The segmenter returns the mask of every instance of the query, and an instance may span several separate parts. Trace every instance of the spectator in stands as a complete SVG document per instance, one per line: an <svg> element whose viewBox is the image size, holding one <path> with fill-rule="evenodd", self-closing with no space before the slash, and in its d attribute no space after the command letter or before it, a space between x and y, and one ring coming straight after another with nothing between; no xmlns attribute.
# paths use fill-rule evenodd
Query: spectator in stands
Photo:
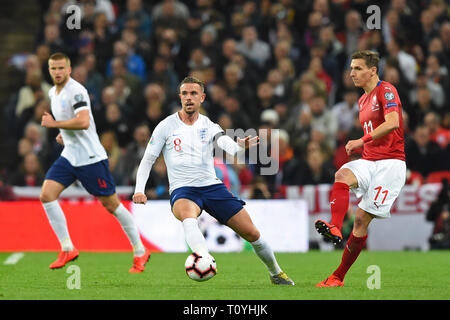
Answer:
<svg viewBox="0 0 450 320"><path fill-rule="evenodd" d="M445 102L445 93L442 86L438 83L436 83L430 79L428 79L424 71L420 71L417 76L415 86L414 88L409 89L408 96L408 100L410 104L417 104L417 89L421 87L427 87L430 93L431 99L436 106L441 110ZM408 105L405 105L406 109L410 109ZM404 90L404 94L406 94L406 90Z"/></svg>
<svg viewBox="0 0 450 320"><path fill-rule="evenodd" d="M31 123L33 123L40 126L41 120L44 112L50 112L50 102L47 100L42 98L37 101L35 105L31 108L25 109L18 120L18 128L17 137L23 137L25 132L25 128ZM42 128L45 130L40 130L44 138L48 140L49 137L47 136L48 128Z"/></svg>
<svg viewBox="0 0 450 320"><path fill-rule="evenodd" d="M424 125L420 125L416 127L412 140L408 138L405 142L405 146L406 162L407 166L410 170L419 172L425 178L430 172L435 171L442 170L443 152L438 144L430 140L430 135L429 128Z"/></svg>
<svg viewBox="0 0 450 320"><path fill-rule="evenodd" d="M430 134L430 140L437 143L442 149L445 149L449 143L450 139L450 130L442 127L441 124L441 117L435 112L427 112L424 117L424 124L428 127Z"/></svg>
<svg viewBox="0 0 450 320"><path fill-rule="evenodd" d="M97 69L97 62L95 54L89 53L84 56L81 59L80 65L86 69L87 73L87 77L85 85L90 95L91 103L91 108L98 104L101 98L101 93L104 86L104 78L101 73Z"/></svg>
<svg viewBox="0 0 450 320"><path fill-rule="evenodd" d="M133 74L128 71L126 65L126 61L122 58L118 57L114 57L111 61L111 75L106 79L106 84L110 86L116 77L123 77L125 80L127 85L130 89L133 95L137 94L141 87L141 81L139 77Z"/></svg>
<svg viewBox="0 0 450 320"><path fill-rule="evenodd" d="M243 82L244 75L243 74L243 70L235 63L231 62L224 67L224 72L223 85L227 91L227 95L236 97L241 105L245 107L245 111L249 114L256 110L255 102L255 98L250 86ZM253 113L252 116L256 116Z"/></svg>
<svg viewBox="0 0 450 320"><path fill-rule="evenodd" d="M411 130L415 130L417 126L423 123L426 112L434 112L438 111L438 109L431 99L430 92L427 87L418 87L417 90L417 102L409 108L405 108L408 113L409 119L409 126Z"/></svg>
<svg viewBox="0 0 450 320"><path fill-rule="evenodd" d="M269 189L269 187L263 176L257 175L258 176L254 176L250 185L248 196L249 199L271 199L272 195Z"/></svg>
<svg viewBox="0 0 450 320"><path fill-rule="evenodd" d="M49 46L50 48L50 52L70 52L66 46L63 40L60 35L60 30L58 25L56 24L50 24L45 26L44 31L44 37L40 44L45 44Z"/></svg>
<svg viewBox="0 0 450 320"><path fill-rule="evenodd" d="M169 115L169 102L167 98L167 95L164 89L160 84L154 83L149 83L144 90L145 103L144 110L144 115L141 119L145 122L151 131L153 131L157 124Z"/></svg>
<svg viewBox="0 0 450 320"><path fill-rule="evenodd" d="M173 70L172 65L165 57L160 56L156 56L153 60L153 69L150 73L148 77L148 83L157 83L161 85L166 93L170 97L175 97L178 92L178 88L179 80L177 73Z"/></svg>
<svg viewBox="0 0 450 320"><path fill-rule="evenodd" d="M338 129L337 134L337 140L341 142L345 139L348 133L351 129L353 127L355 116L359 114L359 110L358 103L359 93L357 89L350 89L345 91L344 96L344 100L334 105L331 110L334 116L337 120L337 125Z"/></svg>
<svg viewBox="0 0 450 320"><path fill-rule="evenodd" d="M255 127L254 123L251 119L251 117L246 110L242 108L242 103L241 105L240 99L232 95L228 95L223 102L223 109L231 118L233 125L236 129L241 129L246 130Z"/></svg>
<svg viewBox="0 0 450 320"><path fill-rule="evenodd" d="M122 117L122 113L120 108L118 104L114 102L110 102L105 107L105 114L104 121L102 121L102 126L98 130L103 133L108 131L113 132L117 139L118 144L120 148L123 148L131 142L131 127L129 123Z"/></svg>
<svg viewBox="0 0 450 320"><path fill-rule="evenodd" d="M433 232L429 240L430 245L432 249L450 249L450 194L449 183L447 179L442 180L442 187L440 191L436 200L432 202L427 212L426 217L427 221L431 221L434 222L434 227Z"/></svg>
<svg viewBox="0 0 450 320"><path fill-rule="evenodd" d="M150 130L146 124L140 124L134 129L133 140L132 142L128 144L125 150L125 154L122 158L122 160L118 166L118 172L123 178L123 183L126 185L134 185L136 175L136 171L144 154L146 148L150 138Z"/></svg>
<svg viewBox="0 0 450 320"><path fill-rule="evenodd" d="M345 18L345 30L337 35L338 39L344 44L345 48L345 52L349 57L353 52L357 50L358 45L358 41L363 32L363 26L362 19L360 13L355 10L351 10L346 13ZM383 23L383 27L385 26Z"/></svg>
<svg viewBox="0 0 450 320"><path fill-rule="evenodd" d="M17 200L12 187L6 180L6 176L4 168L0 168L0 201L14 201Z"/></svg>
<svg viewBox="0 0 450 320"><path fill-rule="evenodd" d="M95 54L97 64L99 72L103 75L105 75L106 70L109 59L113 50L113 38L114 36L110 29L108 25L106 16L102 13L100 13L95 16L94 24L93 28L94 28L93 32L94 36L93 41L93 54Z"/></svg>
<svg viewBox="0 0 450 320"><path fill-rule="evenodd" d="M426 62L426 67L425 71L427 78L435 83L439 83L443 88L449 88L450 84L448 70L446 66L439 56L434 54L432 54L427 57Z"/></svg>
<svg viewBox="0 0 450 320"><path fill-rule="evenodd" d="M300 185L310 185L325 184L329 184L333 183L334 179L334 174L336 170L330 161L325 161L325 155L320 151L309 151L308 149L306 156L306 165L305 169L301 178Z"/></svg>
<svg viewBox="0 0 450 320"><path fill-rule="evenodd" d="M145 188L145 192L148 198L153 200L168 199L170 198L169 191L169 184L167 174L167 168L164 161L163 157L158 157L155 163L152 167L150 174L150 179L147 180L147 183Z"/></svg>
<svg viewBox="0 0 450 320"><path fill-rule="evenodd" d="M11 177L10 184L16 186L41 186L43 182L44 178L44 173L38 158L36 154L32 153L28 153L24 158L22 163L21 163L17 172Z"/></svg>
<svg viewBox="0 0 450 320"><path fill-rule="evenodd" d="M48 96L48 92L51 87L48 83L43 80L42 74L40 70L35 70L33 71L27 72L26 76L25 85L19 90L17 103L15 111L16 116L20 117L23 111L26 109L34 106L37 100L41 99L41 98L49 100Z"/></svg>
<svg viewBox="0 0 450 320"><path fill-rule="evenodd" d="M311 115L311 128L319 130L323 132L325 141L330 148L334 149L336 142L336 136L338 128L338 123L332 112L328 109L326 105L326 101L324 97L320 95L316 95L311 101L309 105L309 110L305 110L305 112L309 112Z"/></svg>
<svg viewBox="0 0 450 320"><path fill-rule="evenodd" d="M125 64L127 71L132 74L138 77L143 82L145 82L147 77L146 66L145 62L141 56L131 51L129 45L125 41L119 40L114 43L114 49L113 47L114 54L114 58L119 58L123 60ZM110 78L114 73L112 63L112 59L107 66L106 74Z"/></svg>
<svg viewBox="0 0 450 320"><path fill-rule="evenodd" d="M109 167L114 179L114 182L118 185L123 185L122 177L118 173L117 166L121 160L122 156L122 152L121 152L116 135L113 131L104 131L100 136L100 141L106 152L108 157Z"/></svg>
<svg viewBox="0 0 450 320"><path fill-rule="evenodd" d="M241 53L247 58L254 62L255 64L261 68L264 68L271 55L271 50L269 44L262 40L258 39L258 32L255 26L251 25L246 25L242 30L241 39L236 45L236 50Z"/></svg>
<svg viewBox="0 0 450 320"><path fill-rule="evenodd" d="M117 25L120 32L126 27L130 27L134 29L138 32L140 36L147 38L150 37L153 29L152 21L151 17L144 7L141 0L127 0L126 4L126 8L125 12L121 14L117 20Z"/></svg>
<svg viewBox="0 0 450 320"><path fill-rule="evenodd" d="M177 34L182 38L186 37L188 33L188 25L189 11L181 13L177 8L181 7L181 2L172 0L163 0L160 6L154 7L152 15L154 29L157 36L161 34L164 29L169 28L174 29Z"/></svg>

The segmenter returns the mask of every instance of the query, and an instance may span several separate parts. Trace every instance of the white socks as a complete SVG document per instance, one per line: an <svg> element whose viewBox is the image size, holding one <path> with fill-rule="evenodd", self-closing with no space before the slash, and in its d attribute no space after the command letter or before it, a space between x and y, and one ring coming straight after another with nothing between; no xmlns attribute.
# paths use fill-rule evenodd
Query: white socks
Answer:
<svg viewBox="0 0 450 320"><path fill-rule="evenodd" d="M255 252L261 260L266 266L268 270L272 277L273 276L278 274L282 271L278 264L276 260L273 252L269 245L260 237L259 239L255 241L250 243L252 246Z"/></svg>
<svg viewBox="0 0 450 320"><path fill-rule="evenodd" d="M45 203L42 203L43 206L49 220L50 224L58 239L60 243L62 251L70 251L74 249L73 245L70 238L64 213L63 212L57 200Z"/></svg>
<svg viewBox="0 0 450 320"><path fill-rule="evenodd" d="M114 212L115 217L117 218L123 229L127 235L133 247L134 252L134 256L138 257L144 255L145 251L145 248L142 243L140 237L138 229L130 212L124 207L121 202Z"/></svg>
<svg viewBox="0 0 450 320"><path fill-rule="evenodd" d="M50 223L60 243L62 251L70 251L74 249L74 247L70 238L64 213L63 212L57 200L45 203L42 203ZM120 203L114 213L115 216L118 220L129 239L133 247L134 252L134 256L142 256L145 252L145 248L142 243L139 234L137 227L130 212Z"/></svg>
<svg viewBox="0 0 450 320"><path fill-rule="evenodd" d="M201 254L209 254L205 239L203 235L198 226L197 219L193 218L187 218L182 221L183 226L185 235L185 239L188 245L192 251Z"/></svg>

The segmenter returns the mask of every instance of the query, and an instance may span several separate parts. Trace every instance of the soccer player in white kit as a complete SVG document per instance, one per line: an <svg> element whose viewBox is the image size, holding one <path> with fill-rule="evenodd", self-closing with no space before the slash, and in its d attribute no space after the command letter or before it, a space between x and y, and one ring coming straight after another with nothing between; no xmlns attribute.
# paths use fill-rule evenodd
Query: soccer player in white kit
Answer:
<svg viewBox="0 0 450 320"><path fill-rule="evenodd" d="M218 146L230 154L235 155L258 144L258 137L238 139L238 143L224 134L221 127L199 112L202 103L205 99L204 84L199 80L193 77L186 77L179 86L179 95L182 107L180 111L169 116L159 123L153 133L137 172L135 192L132 199L136 203L146 204L147 200L144 189L154 162L162 151L167 167L169 183L170 201L174 216L182 222L186 241L192 251L201 255L209 255L205 239L198 226L197 218L201 213L203 209L216 218L219 222L228 226L251 244L259 258L266 266L270 274L271 283L279 285L294 285L293 281L280 268L270 247L262 238L243 205L245 202L235 197L215 175L213 160L213 144L215 139Z"/></svg>
<svg viewBox="0 0 450 320"><path fill-rule="evenodd" d="M41 125L48 128L59 128L60 132L56 139L58 143L64 146L61 156L54 162L46 175L41 191L40 198L50 223L61 245L61 250L56 261L49 265L51 269L61 268L68 262L76 259L80 252L74 247L69 234L65 216L57 200L62 191L78 179L90 194L95 195L105 208L117 218L133 247L134 254L133 265L129 272L134 273L143 272L151 253L143 246L137 227L130 213L123 205L115 192L115 185L109 169L107 155L99 140L91 110L90 101L87 90L79 83L70 77L71 70L69 58L63 53L55 53L49 59L49 72L55 85L49 92L51 103L51 110L55 118L47 112L42 116Z"/></svg>

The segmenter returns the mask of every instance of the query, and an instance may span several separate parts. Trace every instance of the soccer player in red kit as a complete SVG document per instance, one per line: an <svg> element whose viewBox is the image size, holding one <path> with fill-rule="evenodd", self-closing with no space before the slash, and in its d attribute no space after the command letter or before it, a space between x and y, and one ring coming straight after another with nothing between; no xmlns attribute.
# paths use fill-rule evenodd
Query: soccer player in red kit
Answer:
<svg viewBox="0 0 450 320"><path fill-rule="evenodd" d="M362 158L344 164L336 173L330 199L331 209L331 223L321 220L315 221L315 227L321 235L337 244L342 241L341 227L349 206L349 189L353 191L358 198L362 197L356 213L353 230L347 242L340 265L327 279L316 285L316 287L335 287L344 285L344 278L348 270L358 257L366 242L368 225L375 218L390 218L390 210L393 204L405 182L406 172L401 103L396 89L392 84L379 80L378 73L379 54L368 50L355 52L351 58L351 71L350 75L356 87L363 88L365 92L358 101L360 122L365 134L360 139L348 141L345 147L348 156L356 149L363 147Z"/></svg>

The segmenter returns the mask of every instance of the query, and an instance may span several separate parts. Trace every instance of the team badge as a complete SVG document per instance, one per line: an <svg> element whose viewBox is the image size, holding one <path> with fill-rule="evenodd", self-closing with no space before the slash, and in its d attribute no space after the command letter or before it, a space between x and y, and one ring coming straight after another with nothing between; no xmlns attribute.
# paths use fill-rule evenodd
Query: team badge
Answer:
<svg viewBox="0 0 450 320"><path fill-rule="evenodd" d="M204 141L206 139L207 135L207 128L203 128L199 130L199 135L201 140Z"/></svg>
<svg viewBox="0 0 450 320"><path fill-rule="evenodd" d="M74 97L74 98L76 102L80 102L84 100L83 95L81 94L76 94Z"/></svg>
<svg viewBox="0 0 450 320"><path fill-rule="evenodd" d="M385 99L388 101L390 101L394 99L395 97L394 93L390 92L386 92L384 95Z"/></svg>

